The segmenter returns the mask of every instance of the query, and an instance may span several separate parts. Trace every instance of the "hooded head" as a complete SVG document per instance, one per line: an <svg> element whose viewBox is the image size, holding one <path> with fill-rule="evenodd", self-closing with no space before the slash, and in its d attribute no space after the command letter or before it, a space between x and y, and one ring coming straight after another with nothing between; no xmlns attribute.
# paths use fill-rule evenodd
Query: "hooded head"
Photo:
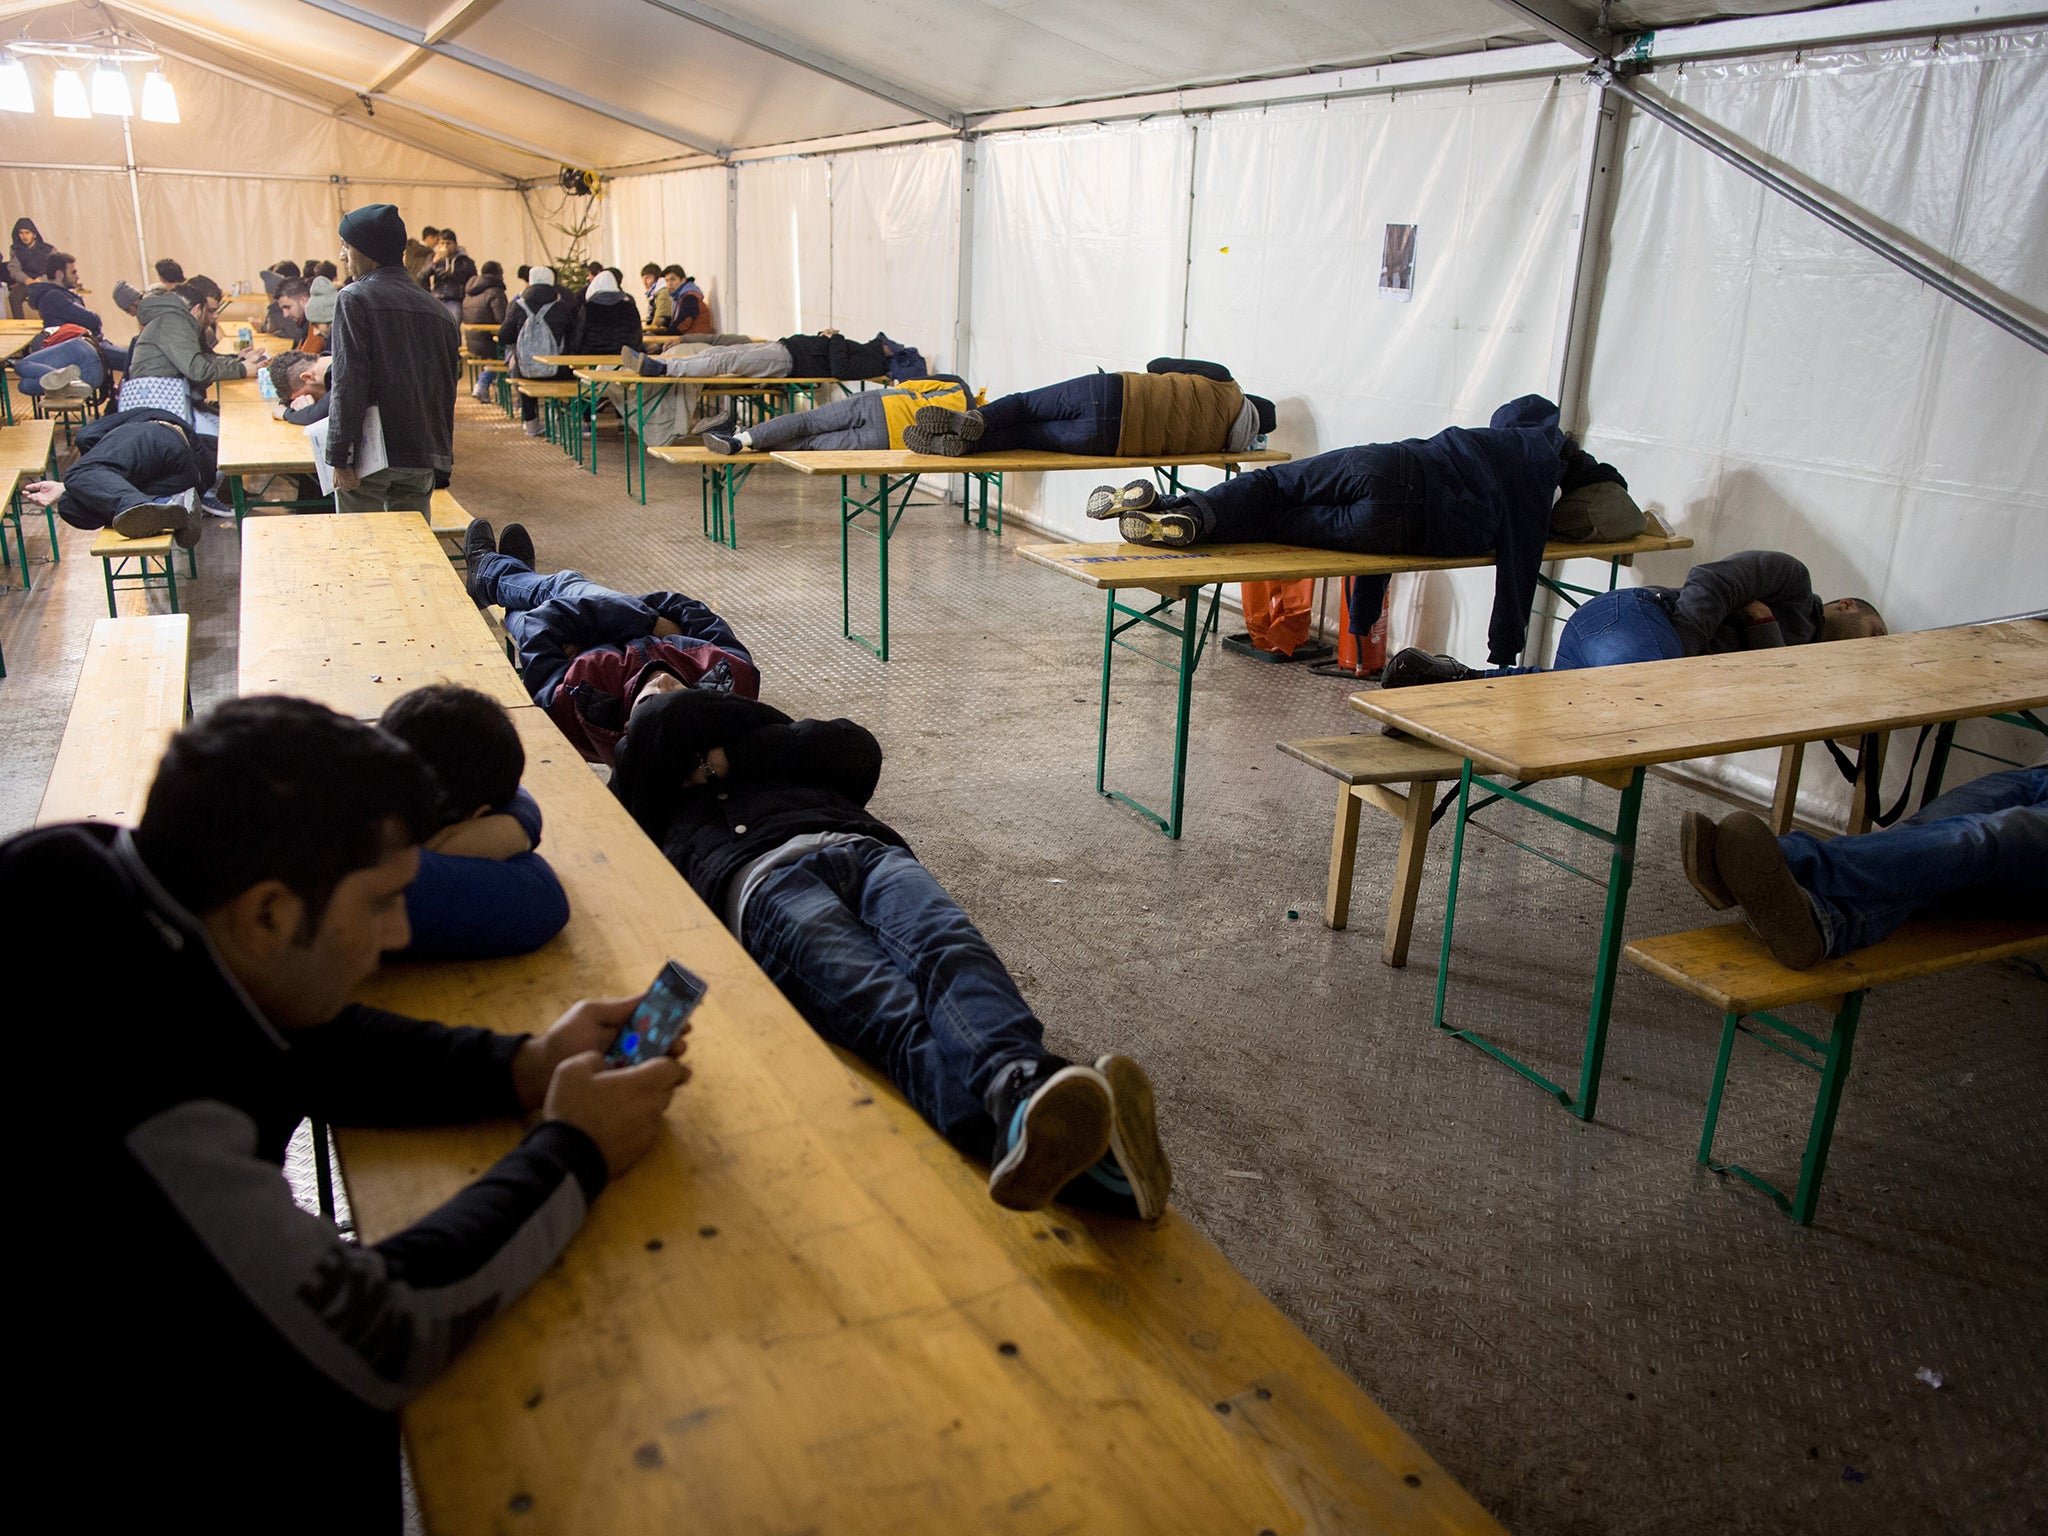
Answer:
<svg viewBox="0 0 2048 1536"><path fill-rule="evenodd" d="M25 217L17 220L12 229L10 238L13 245L18 248L42 244L39 230L32 220Z"/></svg>
<svg viewBox="0 0 2048 1536"><path fill-rule="evenodd" d="M404 222L395 206L388 204L372 204L352 210L340 222L339 235L348 245L381 266L399 262L405 253L407 236Z"/></svg>
<svg viewBox="0 0 2048 1536"><path fill-rule="evenodd" d="M586 290L586 297L592 299L610 296L615 298L621 294L617 278L608 270L600 270L591 280Z"/></svg>
<svg viewBox="0 0 2048 1536"><path fill-rule="evenodd" d="M555 282L555 274L552 268L545 266L532 266L528 268L526 276L530 286L553 286Z"/></svg>
<svg viewBox="0 0 2048 1536"><path fill-rule="evenodd" d="M1257 418L1258 432L1262 435L1269 435L1275 430L1277 421L1276 407L1271 400L1257 395L1247 394L1244 398L1252 404Z"/></svg>

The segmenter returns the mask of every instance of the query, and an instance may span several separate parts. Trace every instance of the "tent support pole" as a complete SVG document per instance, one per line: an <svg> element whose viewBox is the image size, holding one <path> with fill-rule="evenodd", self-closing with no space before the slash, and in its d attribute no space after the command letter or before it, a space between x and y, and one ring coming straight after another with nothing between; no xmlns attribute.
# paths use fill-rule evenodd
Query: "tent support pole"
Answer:
<svg viewBox="0 0 2048 1536"><path fill-rule="evenodd" d="M977 145L975 139L963 137L960 142L958 209L956 224L956 303L952 371L968 382L971 403L972 386L968 373L971 344L971 310L973 290L974 207ZM966 482L963 476L963 500Z"/></svg>
<svg viewBox="0 0 2048 1536"><path fill-rule="evenodd" d="M719 302L728 321L727 330L736 332L740 330L738 301L740 292L739 237L738 223L739 211L739 174L737 165L726 166L726 217L725 264L727 292L720 296Z"/></svg>
<svg viewBox="0 0 2048 1536"><path fill-rule="evenodd" d="M139 192L139 177L129 117L123 116L122 121L125 168L131 194L131 201L140 265L138 271L141 284L146 287L151 279L151 271L147 254Z"/></svg>

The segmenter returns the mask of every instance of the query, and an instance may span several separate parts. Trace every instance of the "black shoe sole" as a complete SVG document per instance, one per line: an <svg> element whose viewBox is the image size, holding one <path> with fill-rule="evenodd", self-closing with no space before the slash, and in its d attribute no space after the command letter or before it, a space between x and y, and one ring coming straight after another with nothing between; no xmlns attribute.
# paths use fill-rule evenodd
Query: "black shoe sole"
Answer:
<svg viewBox="0 0 2048 1536"><path fill-rule="evenodd" d="M1808 969L1825 957L1824 941L1804 891L1790 873L1781 850L1767 824L1752 814L1739 812L1722 820L1715 834L1715 859L1721 878L1742 909L1745 918L1782 966L1797 970Z"/></svg>
<svg viewBox="0 0 2048 1536"><path fill-rule="evenodd" d="M996 1203L1010 1209L1027 1211L1045 1208L1067 1184L1098 1162L1111 1145L1114 1099L1095 1069L1069 1066L1052 1075L1029 1099L1020 1136L1006 1155L990 1172L989 1193Z"/></svg>
<svg viewBox="0 0 2048 1536"><path fill-rule="evenodd" d="M1689 811L1684 814L1681 826L1681 853L1683 869L1690 884L1712 910L1725 911L1738 904L1719 872L1716 854L1716 824L1701 812Z"/></svg>

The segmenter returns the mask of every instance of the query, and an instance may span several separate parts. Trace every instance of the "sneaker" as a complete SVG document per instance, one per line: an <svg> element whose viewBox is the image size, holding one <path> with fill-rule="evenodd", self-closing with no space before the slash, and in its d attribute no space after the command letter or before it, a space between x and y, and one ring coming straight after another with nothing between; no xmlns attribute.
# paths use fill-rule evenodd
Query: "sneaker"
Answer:
<svg viewBox="0 0 2048 1536"><path fill-rule="evenodd" d="M979 411L955 411L944 407L928 405L917 408L913 418L913 424L927 433L956 436L969 444L979 441L985 431L985 423Z"/></svg>
<svg viewBox="0 0 2048 1536"><path fill-rule="evenodd" d="M507 525L498 539L497 546L498 552L524 565L530 570L535 568L536 555L534 545L529 533L521 524L513 523Z"/></svg>
<svg viewBox="0 0 2048 1536"><path fill-rule="evenodd" d="M231 519L235 516L234 508L209 491L201 498L200 509L209 515Z"/></svg>
<svg viewBox="0 0 2048 1536"><path fill-rule="evenodd" d="M141 539L174 532L183 527L190 515L182 503L175 501L159 501L136 505L116 514L111 523L113 530L124 538Z"/></svg>
<svg viewBox="0 0 2048 1536"><path fill-rule="evenodd" d="M949 432L934 432L913 424L904 431L904 445L909 451L923 454L950 457L968 456L968 442L963 436ZM922 407L919 414L937 408Z"/></svg>
<svg viewBox="0 0 2048 1536"><path fill-rule="evenodd" d="M1381 685L1385 689L1463 681L1484 677L1484 672L1466 666L1448 655L1430 653L1415 647L1407 647L1396 653L1385 665Z"/></svg>
<svg viewBox="0 0 2048 1536"><path fill-rule="evenodd" d="M715 454L729 456L741 452L741 445L736 437L720 433L706 432L701 437L703 447Z"/></svg>
<svg viewBox="0 0 2048 1536"><path fill-rule="evenodd" d="M1808 969L1825 957L1825 941L1806 893L1791 874L1778 841L1762 819L1748 812L1735 812L1721 820L1714 835L1714 862L1721 881L1741 908L1746 921L1782 965L1795 970Z"/></svg>
<svg viewBox="0 0 2048 1536"><path fill-rule="evenodd" d="M734 436L738 423L736 408L728 406L691 424L685 435L716 435L729 437Z"/></svg>
<svg viewBox="0 0 2048 1536"><path fill-rule="evenodd" d="M630 347L621 347L619 362L621 366L630 371L637 373L648 359L648 355Z"/></svg>
<svg viewBox="0 0 2048 1536"><path fill-rule="evenodd" d="M39 385L40 390L46 394L66 389L81 382L80 369L75 365L65 365L48 371L43 375Z"/></svg>
<svg viewBox="0 0 2048 1536"><path fill-rule="evenodd" d="M98 394L97 387L81 382L43 388L42 398L49 404L77 404L91 402Z"/></svg>
<svg viewBox="0 0 2048 1536"><path fill-rule="evenodd" d="M537 438L544 436L546 429L542 420L536 416L534 420L523 422L523 431L528 437Z"/></svg>
<svg viewBox="0 0 2048 1536"><path fill-rule="evenodd" d="M1111 1085L1113 1108L1109 1153L1061 1191L1062 1202L1142 1220L1156 1220L1165 1214L1172 1183L1172 1167L1157 1137L1154 1093L1148 1077L1138 1063L1125 1055L1105 1055L1096 1061L1096 1068Z"/></svg>
<svg viewBox="0 0 2048 1536"><path fill-rule="evenodd" d="M1113 1094L1106 1078L1094 1067L1068 1065L1040 1079L1028 1079L998 1106L995 1158L989 1181L990 1197L998 1204L1014 1210L1041 1210L1065 1187L1103 1157L1110 1147L1114 1114Z"/></svg>
<svg viewBox="0 0 2048 1536"><path fill-rule="evenodd" d="M1122 512L1144 510L1153 506L1160 498L1155 483L1149 479L1136 479L1122 487L1100 486L1090 493L1085 510L1087 518L1105 520L1120 516Z"/></svg>
<svg viewBox="0 0 2048 1536"><path fill-rule="evenodd" d="M1185 548L1197 542L1198 532L1193 516L1182 512L1126 511L1119 516L1119 532L1124 541L1141 545L1169 548Z"/></svg>
<svg viewBox="0 0 2048 1536"><path fill-rule="evenodd" d="M201 540L205 524L203 519L198 513L181 502L178 506L180 521L172 531L173 538L178 547L189 551L197 547Z"/></svg>
<svg viewBox="0 0 2048 1536"><path fill-rule="evenodd" d="M1716 823L1709 817L1697 811L1686 811L1681 826L1681 852L1683 867L1689 882L1712 910L1726 910L1736 905L1736 900L1720 873L1716 857Z"/></svg>

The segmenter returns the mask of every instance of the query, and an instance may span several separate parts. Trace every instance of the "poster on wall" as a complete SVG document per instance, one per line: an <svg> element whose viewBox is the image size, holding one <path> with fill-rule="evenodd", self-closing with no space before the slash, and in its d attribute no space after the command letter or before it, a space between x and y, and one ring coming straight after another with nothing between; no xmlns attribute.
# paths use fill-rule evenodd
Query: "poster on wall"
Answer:
<svg viewBox="0 0 2048 1536"><path fill-rule="evenodd" d="M1412 300L1414 290L1417 226L1410 224L1385 224L1378 292L1383 299L1406 303Z"/></svg>

